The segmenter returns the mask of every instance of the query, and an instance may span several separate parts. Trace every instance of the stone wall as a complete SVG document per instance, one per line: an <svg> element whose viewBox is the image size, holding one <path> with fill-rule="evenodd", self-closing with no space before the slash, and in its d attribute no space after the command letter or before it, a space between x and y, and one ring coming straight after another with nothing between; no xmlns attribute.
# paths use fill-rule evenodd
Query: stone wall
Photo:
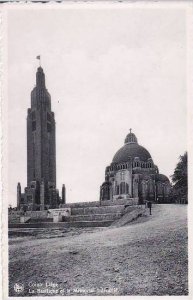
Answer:
<svg viewBox="0 0 193 300"><path fill-rule="evenodd" d="M88 207L95 206L93 207L100 206L100 202L98 201L93 201L91 202L82 202L68 203L60 205L60 207L65 207L63 208L68 207L74 208L73 207L75 208L76 206L76 208L83 207Z"/></svg>
<svg viewBox="0 0 193 300"><path fill-rule="evenodd" d="M132 205L130 206L134 205L138 205L138 203L139 199L137 198L131 198L127 199L116 199L112 201L110 200L105 200L101 201L101 205L103 206L112 205Z"/></svg>

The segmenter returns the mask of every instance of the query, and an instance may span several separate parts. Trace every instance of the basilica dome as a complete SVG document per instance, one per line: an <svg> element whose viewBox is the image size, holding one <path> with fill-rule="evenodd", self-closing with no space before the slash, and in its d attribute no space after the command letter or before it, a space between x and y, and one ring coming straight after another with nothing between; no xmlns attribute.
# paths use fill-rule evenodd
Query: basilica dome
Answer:
<svg viewBox="0 0 193 300"><path fill-rule="evenodd" d="M136 137L134 133L131 132L131 129L130 132L127 136L125 140L125 145L117 151L113 158L113 163L118 163L127 162L130 156L133 160L136 157L138 157L140 161L147 162L151 157L150 153L142 146L139 145Z"/></svg>

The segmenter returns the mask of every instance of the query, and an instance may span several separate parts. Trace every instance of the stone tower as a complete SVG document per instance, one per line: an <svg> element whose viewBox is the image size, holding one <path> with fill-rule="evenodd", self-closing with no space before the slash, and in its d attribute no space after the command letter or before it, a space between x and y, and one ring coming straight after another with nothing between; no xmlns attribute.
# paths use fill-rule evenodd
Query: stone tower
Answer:
<svg viewBox="0 0 193 300"><path fill-rule="evenodd" d="M39 67L36 74L36 85L31 94L31 108L28 109L27 124L27 184L29 185L31 181L36 181L41 182L42 180L55 186L56 184L56 161L55 128L55 123L54 114L51 110L51 99L50 95L47 90L45 84L45 76L42 68Z"/></svg>
<svg viewBox="0 0 193 300"><path fill-rule="evenodd" d="M55 119L54 114L51 109L51 97L45 85L45 75L41 66L37 68L36 77L36 84L31 93L31 106L28 110L27 115L27 186L23 194L18 190L22 190L20 184L18 185L17 196L17 206L26 210L42 210L50 208L57 208L61 202L58 191L56 188L56 152L55 129Z"/></svg>

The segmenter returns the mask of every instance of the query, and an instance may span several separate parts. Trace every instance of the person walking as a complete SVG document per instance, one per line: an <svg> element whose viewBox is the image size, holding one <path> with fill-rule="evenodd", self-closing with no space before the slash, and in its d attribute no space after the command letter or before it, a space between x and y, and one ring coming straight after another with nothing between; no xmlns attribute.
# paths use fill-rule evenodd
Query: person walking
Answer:
<svg viewBox="0 0 193 300"><path fill-rule="evenodd" d="M149 209L150 215L152 215L151 211L152 207L152 202L150 201L148 201L147 206Z"/></svg>

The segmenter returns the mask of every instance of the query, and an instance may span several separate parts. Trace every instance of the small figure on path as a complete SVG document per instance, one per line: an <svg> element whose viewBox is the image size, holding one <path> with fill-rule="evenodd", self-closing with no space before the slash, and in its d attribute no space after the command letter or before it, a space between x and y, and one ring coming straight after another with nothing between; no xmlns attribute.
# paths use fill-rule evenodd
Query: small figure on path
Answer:
<svg viewBox="0 0 193 300"><path fill-rule="evenodd" d="M151 214L152 202L150 201L147 202L147 207L149 208L150 216Z"/></svg>

